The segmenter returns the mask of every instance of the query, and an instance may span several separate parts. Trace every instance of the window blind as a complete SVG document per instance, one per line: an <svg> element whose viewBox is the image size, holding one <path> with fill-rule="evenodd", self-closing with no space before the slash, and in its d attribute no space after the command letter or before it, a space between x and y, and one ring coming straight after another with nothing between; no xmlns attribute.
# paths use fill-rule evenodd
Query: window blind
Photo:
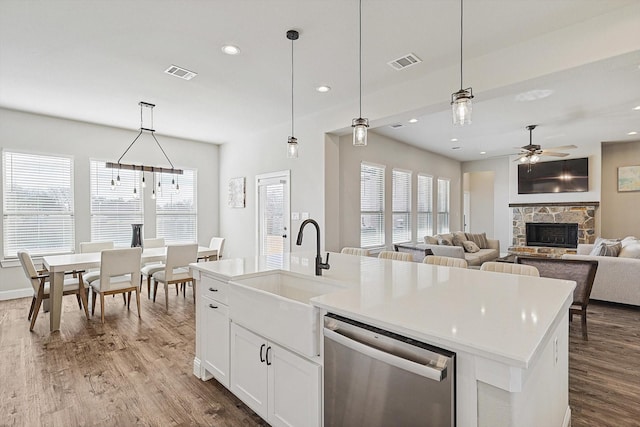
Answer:
<svg viewBox="0 0 640 427"><path fill-rule="evenodd" d="M74 251L74 203L73 180L73 163L72 158L3 151L3 207L3 250L5 258L17 257L17 250L27 250L34 256L60 253L69 253Z"/></svg>
<svg viewBox="0 0 640 427"><path fill-rule="evenodd" d="M156 199L156 237L165 239L166 244L197 242L197 215L196 192L196 171L185 169L183 175L164 174L156 173L155 181Z"/></svg>
<svg viewBox="0 0 640 427"><path fill-rule="evenodd" d="M449 212L450 206L450 183L449 179L438 178L437 183L438 187L437 202L438 215L437 220L437 229L438 233L450 233L450 228L449 222L450 218Z"/></svg>
<svg viewBox="0 0 640 427"><path fill-rule="evenodd" d="M132 238L132 224L143 223L143 204L141 188L141 171L107 169L103 161L90 160L91 228L91 241L113 241L115 246L122 247L130 246ZM111 189L111 180L117 183L118 174L120 178L120 184Z"/></svg>
<svg viewBox="0 0 640 427"><path fill-rule="evenodd" d="M393 227L392 232L392 243L401 243L411 241L411 182L412 172L399 170L394 169L392 172L392 212Z"/></svg>
<svg viewBox="0 0 640 427"><path fill-rule="evenodd" d="M363 248L370 247L383 246L385 242L384 229L384 181L385 167L365 163L361 163L361 244Z"/></svg>
<svg viewBox="0 0 640 427"><path fill-rule="evenodd" d="M433 187L433 180L432 176L422 174L418 174L417 179L417 237L419 242L423 242L424 236L431 235L433 234L433 195L432 191Z"/></svg>

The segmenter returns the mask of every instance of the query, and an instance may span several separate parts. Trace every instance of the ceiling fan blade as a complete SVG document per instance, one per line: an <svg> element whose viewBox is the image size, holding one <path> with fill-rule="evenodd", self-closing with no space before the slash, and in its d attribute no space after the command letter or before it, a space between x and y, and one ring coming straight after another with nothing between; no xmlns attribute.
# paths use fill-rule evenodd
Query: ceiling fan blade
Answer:
<svg viewBox="0 0 640 427"><path fill-rule="evenodd" d="M552 151L559 150L566 150L575 149L578 147L575 145L564 145L566 146L561 146L548 148L542 151L550 150Z"/></svg>
<svg viewBox="0 0 640 427"><path fill-rule="evenodd" d="M568 156L569 154L570 153L566 153L550 152L545 150L539 155L545 156L564 157Z"/></svg>

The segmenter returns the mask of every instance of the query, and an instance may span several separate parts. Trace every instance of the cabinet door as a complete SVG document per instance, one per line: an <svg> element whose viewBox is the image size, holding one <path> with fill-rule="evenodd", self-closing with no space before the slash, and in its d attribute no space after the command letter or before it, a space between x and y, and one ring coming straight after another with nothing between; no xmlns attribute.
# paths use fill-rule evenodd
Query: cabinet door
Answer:
<svg viewBox="0 0 640 427"><path fill-rule="evenodd" d="M268 374L267 366L264 361L267 347L267 341L255 334L231 322L231 391L259 415L264 419L268 418L268 408L267 404L268 388L267 378Z"/></svg>
<svg viewBox="0 0 640 427"><path fill-rule="evenodd" d="M270 343L268 352L269 384L269 412L268 421L273 426L321 426L320 397L321 371L320 366L276 345Z"/></svg>
<svg viewBox="0 0 640 427"><path fill-rule="evenodd" d="M202 362L205 369L217 380L229 389L229 326L228 307L225 305L208 298L202 298L201 310L203 314L203 324L202 339L203 357Z"/></svg>

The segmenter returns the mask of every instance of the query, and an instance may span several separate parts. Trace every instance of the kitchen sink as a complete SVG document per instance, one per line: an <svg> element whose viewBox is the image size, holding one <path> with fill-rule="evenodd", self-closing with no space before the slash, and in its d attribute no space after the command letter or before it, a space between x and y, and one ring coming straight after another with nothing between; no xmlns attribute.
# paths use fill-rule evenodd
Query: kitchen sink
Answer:
<svg viewBox="0 0 640 427"><path fill-rule="evenodd" d="M344 287L328 282L320 278L316 279L305 276L278 271L230 281L229 298L229 311L231 320L273 341L309 357L313 357L319 354L319 346L322 327L319 310L311 305L309 300L314 297L344 289Z"/></svg>

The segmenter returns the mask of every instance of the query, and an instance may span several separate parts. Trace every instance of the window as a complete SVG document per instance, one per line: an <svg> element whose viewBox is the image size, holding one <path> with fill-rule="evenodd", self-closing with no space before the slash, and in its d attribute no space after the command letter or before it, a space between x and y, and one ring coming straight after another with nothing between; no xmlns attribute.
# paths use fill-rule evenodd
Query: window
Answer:
<svg viewBox="0 0 640 427"><path fill-rule="evenodd" d="M392 170L392 218L393 222L392 229L392 243L399 243L411 241L411 183L412 173L407 171L397 170Z"/></svg>
<svg viewBox="0 0 640 427"><path fill-rule="evenodd" d="M143 203L141 195L141 171L107 169L104 161L91 160L90 165L91 226L91 241L113 241L115 246L130 246L132 239L132 224L143 223ZM111 186L112 180L117 185ZM116 180L119 175L120 181Z"/></svg>
<svg viewBox="0 0 640 427"><path fill-rule="evenodd" d="M417 236L419 241L422 242L424 236L431 235L433 234L433 199L432 195L433 181L433 177L426 175L418 174L417 181Z"/></svg>
<svg viewBox="0 0 640 427"><path fill-rule="evenodd" d="M437 203L438 214L437 221L437 228L438 234L443 233L450 233L449 217L450 218L449 212L450 206L450 182L448 179L438 178L437 182L438 186Z"/></svg>
<svg viewBox="0 0 640 427"><path fill-rule="evenodd" d="M3 151L3 209L3 250L5 258L17 257L17 250L28 250L34 256L60 253L71 253L74 249L74 205L73 182L73 160L68 157L41 155Z"/></svg>
<svg viewBox="0 0 640 427"><path fill-rule="evenodd" d="M156 237L165 238L166 244L197 242L197 215L196 192L196 171L185 169L182 175L156 173L154 181L156 193Z"/></svg>
<svg viewBox="0 0 640 427"><path fill-rule="evenodd" d="M384 181L385 167L365 163L361 163L361 247L377 247L385 245L384 224Z"/></svg>

